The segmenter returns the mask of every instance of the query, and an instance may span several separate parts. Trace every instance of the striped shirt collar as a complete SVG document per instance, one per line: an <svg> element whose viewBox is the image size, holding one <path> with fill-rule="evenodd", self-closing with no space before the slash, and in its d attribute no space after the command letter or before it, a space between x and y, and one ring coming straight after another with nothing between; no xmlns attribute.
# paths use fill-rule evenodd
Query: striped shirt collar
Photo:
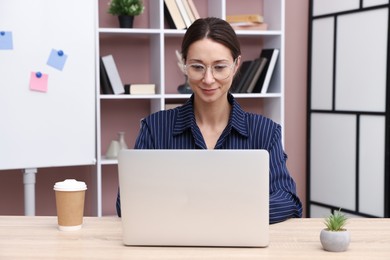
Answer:
<svg viewBox="0 0 390 260"><path fill-rule="evenodd" d="M192 95L188 101L182 106L178 108L178 115L177 113L176 121L174 126L173 133L175 135L183 133L186 129L191 128L195 128L196 124L195 116L193 110L194 95ZM235 99L230 92L227 97L229 102L232 106L231 116L230 117L227 128L229 131L233 129L243 136L248 137L248 126L246 120L246 113Z"/></svg>

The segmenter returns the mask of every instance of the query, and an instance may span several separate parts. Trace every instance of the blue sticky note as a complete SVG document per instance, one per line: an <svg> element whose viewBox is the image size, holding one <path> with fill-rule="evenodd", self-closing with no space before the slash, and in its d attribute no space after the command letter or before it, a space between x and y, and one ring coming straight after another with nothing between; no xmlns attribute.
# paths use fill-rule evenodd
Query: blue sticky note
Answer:
<svg viewBox="0 0 390 260"><path fill-rule="evenodd" d="M13 48L12 32L8 31L0 31L0 50L12 50Z"/></svg>
<svg viewBox="0 0 390 260"><path fill-rule="evenodd" d="M59 70L63 70L67 57L67 56L62 50L58 50L52 49L49 58L47 62L47 65L51 66Z"/></svg>

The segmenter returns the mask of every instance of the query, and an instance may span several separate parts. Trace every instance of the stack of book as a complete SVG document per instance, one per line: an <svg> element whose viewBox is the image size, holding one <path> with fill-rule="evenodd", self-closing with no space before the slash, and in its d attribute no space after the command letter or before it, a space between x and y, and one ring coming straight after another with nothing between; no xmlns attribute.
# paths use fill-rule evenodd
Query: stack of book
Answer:
<svg viewBox="0 0 390 260"><path fill-rule="evenodd" d="M123 84L113 57L112 55L108 55L100 58L100 78L101 94L116 94L114 95L122 94L155 94L156 92L155 84L144 83L130 84Z"/></svg>
<svg viewBox="0 0 390 260"><path fill-rule="evenodd" d="M125 94L140 95L155 94L156 92L155 88L155 84L149 83L140 83L134 84L134 83L132 84L125 84Z"/></svg>
<svg viewBox="0 0 390 260"><path fill-rule="evenodd" d="M189 27L196 19L200 18L198 11L193 1L194 0L164 0L164 14L167 21L168 25L171 29L185 29Z"/></svg>
<svg viewBox="0 0 390 260"><path fill-rule="evenodd" d="M263 49L259 57L253 60L249 60L243 61L235 78L234 78L230 92L235 93L260 93L264 94L268 92L268 88L274 71L279 54L279 49Z"/></svg>
<svg viewBox="0 0 390 260"><path fill-rule="evenodd" d="M227 15L226 20L235 30L267 30L268 26L264 21L264 17L259 14L240 14L238 15Z"/></svg>

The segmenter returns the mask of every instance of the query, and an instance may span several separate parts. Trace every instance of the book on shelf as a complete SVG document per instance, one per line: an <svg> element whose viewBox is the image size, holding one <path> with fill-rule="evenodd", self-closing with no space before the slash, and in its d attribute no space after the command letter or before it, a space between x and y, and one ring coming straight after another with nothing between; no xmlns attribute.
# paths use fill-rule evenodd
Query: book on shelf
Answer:
<svg viewBox="0 0 390 260"><path fill-rule="evenodd" d="M260 66L260 58L254 59L250 67L246 77L244 81L240 90L240 93L247 93L247 91L257 71Z"/></svg>
<svg viewBox="0 0 390 260"><path fill-rule="evenodd" d="M176 4L179 10L187 29L191 24L192 22L190 18L189 14L188 14L183 2L185 0L176 0Z"/></svg>
<svg viewBox="0 0 390 260"><path fill-rule="evenodd" d="M136 95L147 95L154 94L156 93L156 89L155 84L151 83L135 83L131 84L125 84L125 94Z"/></svg>
<svg viewBox="0 0 390 260"><path fill-rule="evenodd" d="M171 29L185 29L186 25L182 17L179 9L176 3L176 0L164 0L164 15L168 24Z"/></svg>
<svg viewBox="0 0 390 260"><path fill-rule="evenodd" d="M240 93L243 86L248 76L250 70L253 65L254 60L245 60L247 61L243 61L233 81L232 86L230 92L233 93Z"/></svg>
<svg viewBox="0 0 390 260"><path fill-rule="evenodd" d="M260 55L261 59L263 57L267 59L267 63L266 63L262 72L254 88L252 93L260 93L264 94L267 93L269 85L279 54L279 49L263 49Z"/></svg>
<svg viewBox="0 0 390 260"><path fill-rule="evenodd" d="M238 30L267 30L268 28L268 24L264 22L264 17L259 14L240 14L238 15L229 15L226 17L226 21L229 22L233 29Z"/></svg>
<svg viewBox="0 0 390 260"><path fill-rule="evenodd" d="M250 24L246 23L244 24L231 24L232 28L235 30L255 30L266 31L268 28L268 24L266 23L254 23Z"/></svg>
<svg viewBox="0 0 390 260"><path fill-rule="evenodd" d="M257 67L255 72L246 90L246 93L252 93L256 84L259 79L262 72L263 71L264 71L265 66L267 63L267 58L263 57L260 57L258 60L259 64Z"/></svg>
<svg viewBox="0 0 390 260"><path fill-rule="evenodd" d="M102 60L106 71L114 94L122 94L125 92L124 87L115 63L114 59L112 55L102 56Z"/></svg>
<svg viewBox="0 0 390 260"><path fill-rule="evenodd" d="M264 94L268 92L268 88L274 71L279 54L279 49L272 49L272 54L271 59L269 63L263 84L262 88L261 89L261 93Z"/></svg>
<svg viewBox="0 0 390 260"><path fill-rule="evenodd" d="M183 1L187 1L188 4L190 8L195 19L196 20L200 18L200 16L197 8L193 0L185 0Z"/></svg>
<svg viewBox="0 0 390 260"><path fill-rule="evenodd" d="M187 14L189 16L191 23L192 24L196 19L192 10L191 9L191 8L187 0L180 0L182 1Z"/></svg>
<svg viewBox="0 0 390 260"><path fill-rule="evenodd" d="M104 94L114 94L106 69L105 69L102 57L100 57L100 81L101 93Z"/></svg>
<svg viewBox="0 0 390 260"><path fill-rule="evenodd" d="M264 21L264 17L259 14L239 14L235 15L227 15L226 17L226 21L232 24L237 23L263 23Z"/></svg>

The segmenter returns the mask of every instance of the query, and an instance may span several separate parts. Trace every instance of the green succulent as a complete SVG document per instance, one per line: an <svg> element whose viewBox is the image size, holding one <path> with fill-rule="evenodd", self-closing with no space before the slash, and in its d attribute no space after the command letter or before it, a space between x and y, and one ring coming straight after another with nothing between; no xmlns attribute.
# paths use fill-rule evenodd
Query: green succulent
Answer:
<svg viewBox="0 0 390 260"><path fill-rule="evenodd" d="M324 223L329 231L341 231L345 230L344 227L345 226L347 221L347 217L342 213L341 212L340 208L339 210L335 212L326 218Z"/></svg>
<svg viewBox="0 0 390 260"><path fill-rule="evenodd" d="M113 15L121 15L136 16L142 14L145 8L142 0L111 0L109 3L109 8L108 13L112 14Z"/></svg>

